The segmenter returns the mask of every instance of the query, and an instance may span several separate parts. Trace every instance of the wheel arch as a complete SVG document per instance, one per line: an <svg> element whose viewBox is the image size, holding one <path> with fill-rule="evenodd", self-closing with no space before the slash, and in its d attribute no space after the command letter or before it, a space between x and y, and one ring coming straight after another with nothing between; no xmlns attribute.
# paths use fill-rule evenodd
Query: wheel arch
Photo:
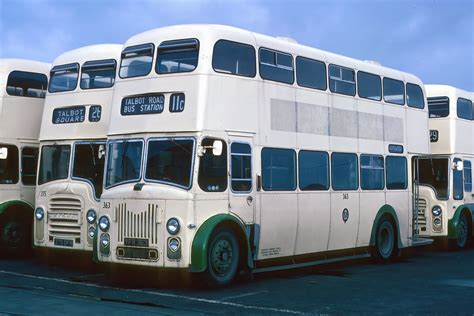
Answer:
<svg viewBox="0 0 474 316"><path fill-rule="evenodd" d="M386 204L380 208L373 222L371 233L370 241L369 246L375 246L376 236L377 232L377 228L381 220L386 217L390 218L395 226L395 232L397 235L397 247L402 248L403 246L400 235L400 227L398 217L395 210L391 205Z"/></svg>
<svg viewBox="0 0 474 316"><path fill-rule="evenodd" d="M21 200L11 200L0 204L0 217L1 217L11 212L16 209L24 210L27 214L26 215L33 219L33 215L34 207L29 203L25 201Z"/></svg>
<svg viewBox="0 0 474 316"><path fill-rule="evenodd" d="M204 272L207 268L208 264L207 255L209 240L213 232L220 227L228 227L235 233L238 240L241 252L245 256L241 262L241 264L245 262L248 268L253 268L253 263L251 254L249 241L245 232L245 226L238 218L229 214L220 214L212 216L208 219L200 226L193 239L191 250L191 262L189 268L190 272Z"/></svg>
<svg viewBox="0 0 474 316"><path fill-rule="evenodd" d="M448 238L453 239L457 238L459 231L459 222L461 215L465 213L467 215L469 228L471 233L471 237L474 233L473 226L473 215L468 205L464 204L461 204L456 210L452 218L448 220Z"/></svg>

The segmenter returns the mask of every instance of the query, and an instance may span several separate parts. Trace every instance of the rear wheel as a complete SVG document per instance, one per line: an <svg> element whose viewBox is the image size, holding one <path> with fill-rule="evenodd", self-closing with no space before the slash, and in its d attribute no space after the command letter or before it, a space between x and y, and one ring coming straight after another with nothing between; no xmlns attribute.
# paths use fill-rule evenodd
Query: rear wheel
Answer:
<svg viewBox="0 0 474 316"><path fill-rule="evenodd" d="M387 218L382 218L377 227L374 254L375 258L382 262L387 262L391 261L394 257L396 253L396 239L395 228L392 222Z"/></svg>
<svg viewBox="0 0 474 316"><path fill-rule="evenodd" d="M208 284L215 286L222 286L231 283L234 279L237 273L239 265L239 243L233 231L224 227L216 230L211 237L208 247L208 252L207 257L208 261L208 265L206 273L207 275Z"/></svg>
<svg viewBox="0 0 474 316"><path fill-rule="evenodd" d="M14 216L14 214L10 213L3 217L5 218L0 219L0 248L8 255L24 255L28 254L31 248L31 225L25 219L18 216Z"/></svg>
<svg viewBox="0 0 474 316"><path fill-rule="evenodd" d="M462 213L459 220L458 232L458 236L455 240L455 248L458 249L464 249L466 248L468 244L469 234L469 228L468 219L465 213Z"/></svg>

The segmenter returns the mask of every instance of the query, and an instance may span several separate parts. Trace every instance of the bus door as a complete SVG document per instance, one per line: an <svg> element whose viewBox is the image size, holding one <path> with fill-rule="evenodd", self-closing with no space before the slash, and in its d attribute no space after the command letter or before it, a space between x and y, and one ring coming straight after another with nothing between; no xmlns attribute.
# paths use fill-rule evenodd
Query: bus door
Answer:
<svg viewBox="0 0 474 316"><path fill-rule="evenodd" d="M34 204L35 198L36 175L37 171L38 155L39 150L37 145L28 143L22 143L20 150L20 172L21 194L22 199Z"/></svg>
<svg viewBox="0 0 474 316"><path fill-rule="evenodd" d="M229 211L235 214L247 224L251 224L255 223L255 218L254 214L255 206L255 188L253 178L254 171L253 170L252 147L253 138L239 137L241 138L231 140L229 153L230 157L230 169L229 176L230 190L228 190L229 194Z"/></svg>

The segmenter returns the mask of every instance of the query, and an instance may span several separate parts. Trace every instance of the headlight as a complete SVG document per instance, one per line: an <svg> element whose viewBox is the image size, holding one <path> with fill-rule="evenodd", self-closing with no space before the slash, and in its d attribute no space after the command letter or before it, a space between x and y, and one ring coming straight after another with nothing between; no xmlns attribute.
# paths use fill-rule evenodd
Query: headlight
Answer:
<svg viewBox="0 0 474 316"><path fill-rule="evenodd" d="M110 242L110 235L108 234L102 234L100 238L100 242L102 246L102 247L107 248L109 246Z"/></svg>
<svg viewBox="0 0 474 316"><path fill-rule="evenodd" d="M95 235L95 229L94 227L90 227L88 230L88 234L91 239L93 239Z"/></svg>
<svg viewBox="0 0 474 316"><path fill-rule="evenodd" d="M178 249L179 251L180 243L176 238L172 238L171 240L170 238L168 245L169 249L173 252L176 252Z"/></svg>
<svg viewBox="0 0 474 316"><path fill-rule="evenodd" d="M179 231L180 229L180 225L178 219L174 218L170 218L167 222L167 229L168 233L172 235L176 235Z"/></svg>
<svg viewBox="0 0 474 316"><path fill-rule="evenodd" d="M36 207L35 214L35 218L39 221L41 221L44 217L44 212L43 208L39 207L37 209Z"/></svg>
<svg viewBox="0 0 474 316"><path fill-rule="evenodd" d="M110 222L107 216L101 216L99 220L99 228L104 232L108 231L108 230L110 227Z"/></svg>
<svg viewBox="0 0 474 316"><path fill-rule="evenodd" d="M86 215L87 220L89 224L91 224L95 223L97 216L97 215L94 209L89 209Z"/></svg>
<svg viewBox="0 0 474 316"><path fill-rule="evenodd" d="M440 216L442 212L442 210L440 206L437 205L433 207L432 210L432 214L435 216Z"/></svg>

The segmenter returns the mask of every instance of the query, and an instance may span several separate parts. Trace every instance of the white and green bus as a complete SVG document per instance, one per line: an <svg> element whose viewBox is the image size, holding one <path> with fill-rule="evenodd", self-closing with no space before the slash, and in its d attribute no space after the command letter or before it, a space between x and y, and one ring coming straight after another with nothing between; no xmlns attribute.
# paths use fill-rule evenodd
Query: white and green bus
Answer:
<svg viewBox="0 0 474 316"><path fill-rule="evenodd" d="M50 76L50 81L43 115L39 140L41 148L36 199L34 234L34 244L44 251L55 249L68 249L80 251L91 251L103 182L106 136L112 99L112 91L115 81L117 64L123 46L114 44L103 44L83 47L62 54L54 61Z"/></svg>
<svg viewBox="0 0 474 316"><path fill-rule="evenodd" d="M426 242L416 238L413 219L414 207L411 183L411 156L429 154L428 113L423 83L413 75L384 67L374 62L356 60L298 44L291 39L275 38L231 27L215 25L185 25L155 29L132 37L124 44L119 67L119 77L114 87L111 117L108 132L106 169L95 252L101 262L161 268L174 268L205 276L210 283L221 285L230 283L241 270L259 272L303 266L373 255L384 261L394 259L401 249Z"/></svg>
<svg viewBox="0 0 474 316"><path fill-rule="evenodd" d="M474 209L474 192L472 186L472 166L474 162L474 99L471 93L447 85L425 85L428 98L430 134L430 140L432 156L418 159L419 171L415 170L415 176L419 184L418 211L419 235L425 237L449 240L455 248L462 249L467 247L474 233L473 229Z"/></svg>
<svg viewBox="0 0 474 316"><path fill-rule="evenodd" d="M38 137L48 81L49 64L29 60L11 59L0 59L0 254L25 254L31 248L32 240L34 200L38 151Z"/></svg>

